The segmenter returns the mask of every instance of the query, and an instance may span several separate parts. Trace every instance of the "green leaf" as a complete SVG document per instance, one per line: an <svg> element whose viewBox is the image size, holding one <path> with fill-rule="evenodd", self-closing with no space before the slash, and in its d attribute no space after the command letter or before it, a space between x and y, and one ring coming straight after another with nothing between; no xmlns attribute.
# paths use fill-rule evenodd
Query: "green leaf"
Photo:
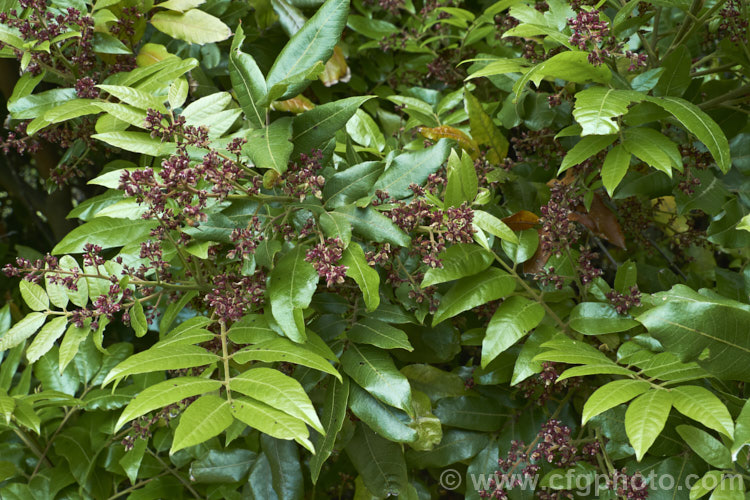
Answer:
<svg viewBox="0 0 750 500"><path fill-rule="evenodd" d="M501 220L489 213L479 210L474 210L474 216L473 223L482 230L491 234L505 241L515 244L519 244L518 236Z"/></svg>
<svg viewBox="0 0 750 500"><path fill-rule="evenodd" d="M324 63L331 58L335 46L339 41L346 22L349 9L349 0L327 0L320 8L290 40L281 51L277 57L267 76L267 86L269 90L273 85L318 63ZM299 95L309 82L302 82L295 85L290 86L280 99L286 99Z"/></svg>
<svg viewBox="0 0 750 500"><path fill-rule="evenodd" d="M365 345L350 344L349 349L341 356L341 363L344 370L357 384L385 403L401 409L411 415L411 389L407 378L397 370L390 356L386 351Z"/></svg>
<svg viewBox="0 0 750 500"><path fill-rule="evenodd" d="M351 412L372 430L390 441L414 443L418 438L418 431L411 426L413 420L404 412L380 401L356 384L350 384L349 405Z"/></svg>
<svg viewBox="0 0 750 500"><path fill-rule="evenodd" d="M274 362L278 361L297 364L305 366L334 375L337 379L341 380L341 376L331 364L323 357L303 345L297 344L285 338L276 338L276 339L264 341L238 351L232 355L233 359L241 364L254 360L266 362Z"/></svg>
<svg viewBox="0 0 750 500"><path fill-rule="evenodd" d="M452 149L448 160L447 173L447 185L444 194L446 207L457 207L464 203L472 204L478 193L478 181L476 172L473 161L469 155L465 152L459 157L457 153Z"/></svg>
<svg viewBox="0 0 750 500"><path fill-rule="evenodd" d="M488 438L487 434L478 432L450 429L444 433L443 438L439 444L429 451L417 451L409 450L407 453L407 459L410 465L421 470L434 467L438 468L447 466L450 464L467 460L473 457L486 446Z"/></svg>
<svg viewBox="0 0 750 500"><path fill-rule="evenodd" d="M98 245L104 249L122 246L131 243L140 241L149 234L150 230L156 226L157 222L144 220L115 219L106 217L100 217L79 226L68 233L55 247L52 252L53 254L72 253L82 252L86 242Z"/></svg>
<svg viewBox="0 0 750 500"><path fill-rule="evenodd" d="M126 452L118 462L121 466L132 483L136 482L138 474L145 451L148 442L144 439L136 440L132 449Z"/></svg>
<svg viewBox="0 0 750 500"><path fill-rule="evenodd" d="M709 428L715 430L731 439L734 434L734 425L730 414L726 407L717 396L704 387L694 386L680 386L672 389L673 405L679 412Z"/></svg>
<svg viewBox="0 0 750 500"><path fill-rule="evenodd" d="M578 332L588 335L596 335L626 331L638 326L638 321L619 314L617 312L613 305L606 303L584 302L574 307L570 314L570 324L571 328Z"/></svg>
<svg viewBox="0 0 750 500"><path fill-rule="evenodd" d="M216 354L211 353L200 347L189 345L173 345L162 348L153 347L145 351L133 355L112 369L102 383L102 387L116 379L121 379L126 376L141 373L146 373L154 371L175 370L212 364L220 359Z"/></svg>
<svg viewBox="0 0 750 500"><path fill-rule="evenodd" d="M265 108L259 104L265 97L266 91L266 84L265 79L254 59L248 54L242 52L241 47L245 37L241 23L237 28L232 44L229 59L229 71L231 82L239 103L245 114L254 128L262 128L265 123Z"/></svg>
<svg viewBox="0 0 750 500"><path fill-rule="evenodd" d="M409 248L412 240L397 226L387 217L371 207L363 208L357 208L352 205L338 208L334 213L339 214L347 219L352 226L354 232L363 237L376 242L387 242L393 245Z"/></svg>
<svg viewBox="0 0 750 500"><path fill-rule="evenodd" d="M39 285L30 281L22 280L19 284L20 291L25 303L34 311L44 311L49 309L49 299L45 290Z"/></svg>
<svg viewBox="0 0 750 500"><path fill-rule="evenodd" d="M201 458L191 463L189 471L191 481L198 483L238 483L243 480L257 459L257 454L253 451L245 449L239 449L223 450L211 449Z"/></svg>
<svg viewBox="0 0 750 500"><path fill-rule="evenodd" d="M272 169L279 173L285 173L294 146L291 141L292 133L292 118L285 117L275 121L268 127L254 130L247 136L248 142L243 148L249 155L256 167L263 169Z"/></svg>
<svg viewBox="0 0 750 500"><path fill-rule="evenodd" d="M513 386L521 382L529 377L542 371L542 362L534 359L542 350L541 345L551 339L557 333L555 329L545 325L541 325L534 330L524 343L514 365L512 377L509 385Z"/></svg>
<svg viewBox="0 0 750 500"><path fill-rule="evenodd" d="M326 236L333 238L338 238L343 244L344 248L348 248L351 242L352 234L352 229L348 219L340 214L333 212L322 212L318 221Z"/></svg>
<svg viewBox="0 0 750 500"><path fill-rule="evenodd" d="M68 316L57 316L45 325L36 336L27 349L27 358L30 363L34 363L51 349L57 339L64 334L67 324Z"/></svg>
<svg viewBox="0 0 750 500"><path fill-rule="evenodd" d="M676 429L679 435L692 450L711 466L723 469L732 467L732 462L729 450L718 440L705 431L689 425L678 425Z"/></svg>
<svg viewBox="0 0 750 500"><path fill-rule="evenodd" d="M558 171L558 175L571 167L578 165L606 148L618 137L614 135L591 135L583 137L565 156Z"/></svg>
<svg viewBox="0 0 750 500"><path fill-rule="evenodd" d="M473 396L466 396L443 398L439 400L434 412L443 425L453 427L488 432L500 430L503 426L507 417L511 416L513 411L497 400L486 397Z"/></svg>
<svg viewBox="0 0 750 500"><path fill-rule="evenodd" d="M164 97L157 97L151 94L128 86L116 85L97 85L97 87L107 93L121 101L134 107L144 110L153 109L157 111L166 112L164 104Z"/></svg>
<svg viewBox="0 0 750 500"><path fill-rule="evenodd" d="M518 236L519 242L518 244L506 240L502 240L501 243L503 250L506 254L514 263L519 264L529 260L535 253L539 245L539 239L538 232L534 229L527 229L520 232Z"/></svg>
<svg viewBox="0 0 750 500"><path fill-rule="evenodd" d="M159 332L163 335L167 333L180 312L197 296L197 292L193 290L194 291L189 291L181 295L178 300L170 303L166 308L159 321ZM205 320L195 320L201 322Z"/></svg>
<svg viewBox="0 0 750 500"><path fill-rule="evenodd" d="M409 187L413 183L423 186L429 175L436 172L446 160L451 151L448 139L441 139L438 143L431 147L413 152L402 153L396 157L375 184L374 189L385 191L392 197L396 199L407 198L413 194Z"/></svg>
<svg viewBox="0 0 750 500"><path fill-rule="evenodd" d="M584 425L592 418L614 407L627 402L649 390L650 386L648 382L638 380L626 379L610 382L596 389L583 406L582 423Z"/></svg>
<svg viewBox="0 0 750 500"><path fill-rule="evenodd" d="M293 439L314 454L314 448L308 438L309 433L304 422L263 403L244 398L236 398L231 405L231 411L235 418L264 433L279 439Z"/></svg>
<svg viewBox="0 0 750 500"><path fill-rule="evenodd" d="M334 208L350 204L367 195L375 184L377 180L383 172L383 163L375 161L369 161L352 166L345 170L336 173L331 177L327 179L323 189L323 196L326 201L325 206Z"/></svg>
<svg viewBox="0 0 750 500"><path fill-rule="evenodd" d="M576 93L575 107L573 115L582 128L581 136L594 135L603 135L616 134L619 130L619 125L613 118L618 117L626 113L631 102L640 102L645 95L634 91L620 90L596 86Z"/></svg>
<svg viewBox="0 0 750 500"><path fill-rule="evenodd" d="M304 421L320 433L325 432L309 398L298 381L276 370L268 368L254 368L230 379L229 384L230 390L239 392L299 419Z"/></svg>
<svg viewBox="0 0 750 500"><path fill-rule="evenodd" d="M636 398L629 406L625 415L625 429L631 444L635 450L637 461L641 460L663 429L669 414L672 404L672 398L669 392L665 390L650 390Z"/></svg>
<svg viewBox="0 0 750 500"><path fill-rule="evenodd" d="M401 497L404 493L408 484L406 464L401 446L397 443L390 442L374 433L366 426L360 423L356 427L354 434L346 447L347 455L362 479L368 491L380 498L395 496Z"/></svg>
<svg viewBox="0 0 750 500"><path fill-rule="evenodd" d="M591 81L606 84L612 79L611 71L606 65L594 66L588 60L588 53L581 51L566 51L551 57L545 61L533 67L517 80L512 88L517 100L528 81L533 81L538 86L542 79L548 76L577 83L583 83Z"/></svg>
<svg viewBox="0 0 750 500"><path fill-rule="evenodd" d="M87 324L79 328L73 322L66 331L60 346L59 355L59 366L61 373L73 359L78 352L80 344L87 338L91 331Z"/></svg>
<svg viewBox="0 0 750 500"><path fill-rule="evenodd" d="M750 399L744 404L739 416L737 418L733 439L733 443L731 448L732 460L735 461L740 450L747 445L750 444Z"/></svg>
<svg viewBox="0 0 750 500"><path fill-rule="evenodd" d="M76 291L67 290L68 297L73 304L80 307L85 307L88 302L88 283L85 277L80 277L75 281L77 289ZM59 265L61 269L69 271L75 271L80 272L82 269L74 258L68 255L64 255L59 260Z"/></svg>
<svg viewBox="0 0 750 500"><path fill-rule="evenodd" d="M690 500L697 500L717 487L721 482L723 475L723 471L711 470L704 474L701 478L694 482L690 490L689 497Z"/></svg>
<svg viewBox="0 0 750 500"><path fill-rule="evenodd" d="M240 320L234 323L227 333L228 336L231 341L238 344L253 344L279 338L279 335L269 326L268 321L264 316L257 314L246 315Z"/></svg>
<svg viewBox="0 0 750 500"><path fill-rule="evenodd" d="M47 315L39 312L32 312L17 323L0 338L0 352L7 350L20 344L33 335L42 325L46 321Z"/></svg>
<svg viewBox="0 0 750 500"><path fill-rule="evenodd" d="M369 266L365 257L364 252L358 242L348 246L344 252L340 264L347 266L346 275L354 280L358 285L363 295L367 311L373 311L377 309L380 303L380 295L379 291L380 277L376 270Z"/></svg>
<svg viewBox="0 0 750 500"><path fill-rule="evenodd" d="M298 247L283 256L271 272L268 288L268 295L273 316L279 324L286 336L296 342L304 342L306 337L305 332L304 321L301 317L301 310L308 306L316 289L319 278L317 271L310 263L305 261L305 248Z"/></svg>
<svg viewBox="0 0 750 500"><path fill-rule="evenodd" d="M629 128L624 131L625 140L622 143L623 148L654 168L671 176L673 166L682 172L683 167L680 154L675 143L671 141L662 134L654 130L646 128Z"/></svg>
<svg viewBox="0 0 750 500"><path fill-rule="evenodd" d="M740 380L750 381L750 366L744 360L750 351L750 340L743 325L750 324L750 311L741 309L724 304L705 301L685 300L664 297L665 303L643 313L637 318L664 347L668 351L677 355L682 362L694 361L714 376L721 379ZM708 356L701 355L708 349Z"/></svg>
<svg viewBox="0 0 750 500"><path fill-rule="evenodd" d="M601 175L603 184L609 195L612 196L616 188L621 182L628 170L630 164L631 154L620 144L613 147L607 154L601 170Z"/></svg>
<svg viewBox="0 0 750 500"><path fill-rule="evenodd" d="M695 105L681 98L680 97L645 97L648 101L658 105L670 113L691 133L704 143L711 153L722 172L727 173L731 165L729 146L727 139L720 127L712 118Z"/></svg>
<svg viewBox="0 0 750 500"><path fill-rule="evenodd" d="M187 98L189 89L189 84L185 78L178 78L172 82L169 88L168 95L168 101L171 109L179 108L183 106Z"/></svg>
<svg viewBox="0 0 750 500"><path fill-rule="evenodd" d="M345 378L342 384L334 381L329 383L326 392L325 399L322 406L321 418L324 431L323 435L317 436L314 442L317 453L311 457L309 465L311 470L312 484L316 484L320 474L323 465L330 456L333 450L336 440L338 434L341 430L346 414L349 389L349 379Z"/></svg>
<svg viewBox="0 0 750 500"><path fill-rule="evenodd" d="M268 459L271 471L271 481L275 492L280 500L292 500L302 498L304 482L300 460L299 448L291 441L276 439L267 435L261 435L261 444L264 454Z"/></svg>
<svg viewBox="0 0 750 500"><path fill-rule="evenodd" d="M231 34L230 28L216 17L198 9L192 9L185 12L164 11L158 12L151 17L150 22L157 29L175 38L183 41L202 45L226 40Z"/></svg>
<svg viewBox="0 0 750 500"><path fill-rule="evenodd" d="M42 116L48 110L66 101L71 100L76 98L75 88L58 88L42 92L25 96L9 103L7 107L13 119L23 120L36 118Z"/></svg>
<svg viewBox="0 0 750 500"><path fill-rule="evenodd" d="M6 424L10 424L11 418L16 405L15 399L7 395L4 389L0 389L0 414L5 417Z"/></svg>
<svg viewBox="0 0 750 500"><path fill-rule="evenodd" d="M442 298L439 306L433 318L432 325L434 326L445 320L465 311L489 302L506 296L512 292L515 286L513 278L508 273L492 266L478 277L471 276L458 280L453 286Z"/></svg>
<svg viewBox="0 0 750 500"><path fill-rule="evenodd" d="M430 450L441 441L443 434L441 422L432 412L432 402L427 394L417 391L413 391L413 404L415 412L414 420L411 422L411 426L417 431L417 440L409 444L412 449L425 451Z"/></svg>
<svg viewBox="0 0 750 500"><path fill-rule="evenodd" d="M413 348L409 342L408 337L403 331L374 318L364 318L357 322L352 327L347 333L347 338L353 342L368 344L385 349L404 349L408 351L413 351Z"/></svg>
<svg viewBox="0 0 750 500"><path fill-rule="evenodd" d="M674 48L674 50L662 60L660 66L665 69L654 88L654 95L670 95L678 97L682 96L689 86L692 80L690 73L692 63L690 51L685 45L680 44Z"/></svg>
<svg viewBox="0 0 750 500"><path fill-rule="evenodd" d="M142 337L148 330L148 323L140 300L135 300L133 307L130 310L130 323L134 330L137 337Z"/></svg>
<svg viewBox="0 0 750 500"><path fill-rule="evenodd" d="M493 260L493 255L477 245L460 243L451 246L437 255L442 264L442 267L431 268L426 271L425 276L421 284L421 288L478 274L488 268L491 264Z"/></svg>
<svg viewBox="0 0 750 500"><path fill-rule="evenodd" d="M719 485L714 490L709 500L743 500L745 497L745 489L743 476L739 474L733 474L729 475L724 475Z"/></svg>
<svg viewBox="0 0 750 500"><path fill-rule="evenodd" d="M353 141L365 147L381 151L385 148L386 142L382 132L371 116L361 109L357 109L355 113L346 124L346 131Z"/></svg>
<svg viewBox="0 0 750 500"><path fill-rule="evenodd" d="M41 383L45 390L57 391L65 394L72 395L76 394L81 381L75 368L69 365L66 369L61 371L58 364L59 352L57 346L54 346L33 365L34 369L34 375Z"/></svg>
<svg viewBox="0 0 750 500"><path fill-rule="evenodd" d="M233 421L231 409L231 403L216 395L204 395L195 401L181 414L179 423L174 433L174 439L170 451L170 455L182 449L202 443L224 431Z"/></svg>
<svg viewBox="0 0 750 500"><path fill-rule="evenodd" d="M501 353L508 349L540 323L545 315L544 308L538 303L520 296L512 296L505 300L498 308L492 317L487 327L487 331L482 343L481 367L484 368Z"/></svg>
<svg viewBox="0 0 750 500"><path fill-rule="evenodd" d="M307 153L332 139L337 131L342 129L363 103L373 98L373 96L356 96L338 100L318 106L295 117L293 123L292 141L294 145L294 154ZM348 3L348 0L327 0L331 2Z"/></svg>
<svg viewBox="0 0 750 500"><path fill-rule="evenodd" d="M148 132L137 132L125 131L123 132L107 132L95 134L90 137L94 138L108 144L113 147L136 153L144 154L152 156L162 156L174 153L176 151L176 147L174 143L163 142L158 138L152 138Z"/></svg>
<svg viewBox="0 0 750 500"><path fill-rule="evenodd" d="M187 398L219 390L222 386L221 381L197 377L179 377L163 381L148 387L139 393L127 406L115 425L114 430L118 430L126 423L150 412L170 405Z"/></svg>
<svg viewBox="0 0 750 500"><path fill-rule="evenodd" d="M162 348L171 345L184 345L197 344L212 340L217 336L203 327L213 322L205 316L196 316L182 323L178 326L170 331L164 338L152 346Z"/></svg>

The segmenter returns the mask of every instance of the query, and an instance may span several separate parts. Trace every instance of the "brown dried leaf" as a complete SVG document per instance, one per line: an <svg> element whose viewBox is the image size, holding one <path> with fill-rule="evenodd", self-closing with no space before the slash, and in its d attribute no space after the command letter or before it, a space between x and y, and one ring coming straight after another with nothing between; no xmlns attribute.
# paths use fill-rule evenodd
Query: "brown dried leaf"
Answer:
<svg viewBox="0 0 750 500"><path fill-rule="evenodd" d="M520 231L531 228L538 223L539 217L530 211L522 210L501 220L514 231Z"/></svg>
<svg viewBox="0 0 750 500"><path fill-rule="evenodd" d="M450 126L440 126L435 128L419 127L416 129L422 136L433 141L436 141L443 138L453 139L458 143L460 147L468 153L472 159L476 159L479 155L479 149L477 144L475 141L462 131Z"/></svg>
<svg viewBox="0 0 750 500"><path fill-rule="evenodd" d="M271 104L271 108L277 111L284 111L299 114L312 109L316 106L311 101L302 95L299 95L294 98L282 101L275 101Z"/></svg>
<svg viewBox="0 0 750 500"><path fill-rule="evenodd" d="M335 45L332 57L326 62L324 71L319 77L323 84L328 87L340 82L345 83L349 81L351 77L351 71L347 64L343 51L338 45Z"/></svg>

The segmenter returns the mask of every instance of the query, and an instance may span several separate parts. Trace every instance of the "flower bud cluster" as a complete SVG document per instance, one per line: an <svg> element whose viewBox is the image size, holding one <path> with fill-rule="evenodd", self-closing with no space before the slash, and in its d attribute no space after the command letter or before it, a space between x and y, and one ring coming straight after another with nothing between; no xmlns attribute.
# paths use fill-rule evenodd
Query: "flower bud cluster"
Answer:
<svg viewBox="0 0 750 500"><path fill-rule="evenodd" d="M342 241L338 238L330 238L316 245L306 253L305 260L311 263L318 273L319 276L326 281L326 285L330 288L336 284L343 284L345 280L346 272L349 267L338 264L342 257L344 246Z"/></svg>
<svg viewBox="0 0 750 500"><path fill-rule="evenodd" d="M641 294L637 285L631 286L628 294L624 294L612 289L606 296L619 314L627 314L630 308L635 307L639 307L641 304Z"/></svg>
<svg viewBox="0 0 750 500"><path fill-rule="evenodd" d="M573 377L557 382L560 374L558 363L550 362L543 362L541 372L530 377L518 384L519 390L523 392L523 397L529 400L533 400L538 406L544 406L551 397L555 395L565 394L571 389L579 386L582 382L581 377Z"/></svg>
<svg viewBox="0 0 750 500"><path fill-rule="evenodd" d="M584 51L588 49L589 53L588 59L590 63L597 66L604 63L604 58L609 57L618 45L616 39L610 30L609 23L605 21L600 21L600 11L595 9L588 11L580 10L575 18L568 19L568 24L573 32L569 41L579 49Z"/></svg>
<svg viewBox="0 0 750 500"><path fill-rule="evenodd" d="M307 196L311 195L318 199L322 198L322 189L326 179L319 173L322 168L322 162L323 156L321 150L317 149L311 152L310 155L300 154L299 162L292 163L282 177L283 181L283 191L288 195L297 198L303 202Z"/></svg>

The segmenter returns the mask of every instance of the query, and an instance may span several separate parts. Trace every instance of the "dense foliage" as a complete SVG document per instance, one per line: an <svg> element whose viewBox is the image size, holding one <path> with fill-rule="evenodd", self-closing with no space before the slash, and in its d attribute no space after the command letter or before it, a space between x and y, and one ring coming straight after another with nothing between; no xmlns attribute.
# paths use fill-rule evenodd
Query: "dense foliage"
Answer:
<svg viewBox="0 0 750 500"><path fill-rule="evenodd" d="M2 170L6 302L0 313L0 498L7 499L102 498L454 498L682 498L744 499L750 464L750 409L743 384L750 379L750 243L749 6L741 0L481 0L175 0L1 0L0 51L6 114Z"/></svg>

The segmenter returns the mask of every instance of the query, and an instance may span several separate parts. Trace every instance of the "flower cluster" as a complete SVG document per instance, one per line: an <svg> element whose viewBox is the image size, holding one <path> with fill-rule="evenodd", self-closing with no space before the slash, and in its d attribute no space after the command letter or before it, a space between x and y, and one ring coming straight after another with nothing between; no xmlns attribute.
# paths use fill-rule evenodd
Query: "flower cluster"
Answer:
<svg viewBox="0 0 750 500"><path fill-rule="evenodd" d="M523 393L523 397L530 400L534 400L536 404L541 406L545 405L552 396L566 393L571 389L579 386L582 382L581 377L573 377L557 382L560 374L560 365L553 362L543 362L541 372L523 381L518 385L519 389Z"/></svg>
<svg viewBox="0 0 750 500"><path fill-rule="evenodd" d="M602 65L605 57L609 57L617 47L617 42L610 30L608 22L600 20L600 11L595 9L588 11L580 10L575 18L568 19L568 23L574 33L570 38L570 42L581 50L590 50L588 58L589 62L594 65Z"/></svg>
<svg viewBox="0 0 750 500"><path fill-rule="evenodd" d="M625 314L633 307L639 307L641 304L641 294L637 285L633 285L630 289L628 294L624 294L612 289L606 296L619 314Z"/></svg>
<svg viewBox="0 0 750 500"><path fill-rule="evenodd" d="M204 302L213 309L218 317L227 322L238 320L252 309L261 308L265 302L266 275L262 270L258 270L251 276L240 276L233 273L220 273L212 277L212 290L204 296Z"/></svg>
<svg viewBox="0 0 750 500"><path fill-rule="evenodd" d="M327 287L331 287L335 284L343 284L348 267L338 264L342 257L344 246L342 241L338 238L330 238L316 245L306 253L305 260L311 263L318 273L318 275L326 281Z"/></svg>
<svg viewBox="0 0 750 500"><path fill-rule="evenodd" d="M321 150L317 149L310 153L310 155L300 154L299 162L295 162L290 165L283 176L283 191L288 195L297 198L303 202L307 196L311 195L317 198L322 198L322 188L325 182L325 178L319 173L322 168L321 162L323 157Z"/></svg>
<svg viewBox="0 0 750 500"><path fill-rule="evenodd" d="M575 207L581 204L582 197L576 193L574 188L561 182L556 182L551 187L550 201L539 209L541 214L539 221L541 226L540 247L542 251L560 257L580 238L581 234L576 224L569 218Z"/></svg>
<svg viewBox="0 0 750 500"><path fill-rule="evenodd" d="M747 11L743 16L743 7L740 0L728 0L724 7L720 12L719 17L721 20L717 30L717 39L728 38L734 44L740 46L748 43L747 35L748 27Z"/></svg>
<svg viewBox="0 0 750 500"><path fill-rule="evenodd" d="M629 500L643 500L649 497L649 488L642 475L638 471L628 476L626 467L621 469L612 471L607 482L607 488L615 492L618 498L625 498Z"/></svg>

